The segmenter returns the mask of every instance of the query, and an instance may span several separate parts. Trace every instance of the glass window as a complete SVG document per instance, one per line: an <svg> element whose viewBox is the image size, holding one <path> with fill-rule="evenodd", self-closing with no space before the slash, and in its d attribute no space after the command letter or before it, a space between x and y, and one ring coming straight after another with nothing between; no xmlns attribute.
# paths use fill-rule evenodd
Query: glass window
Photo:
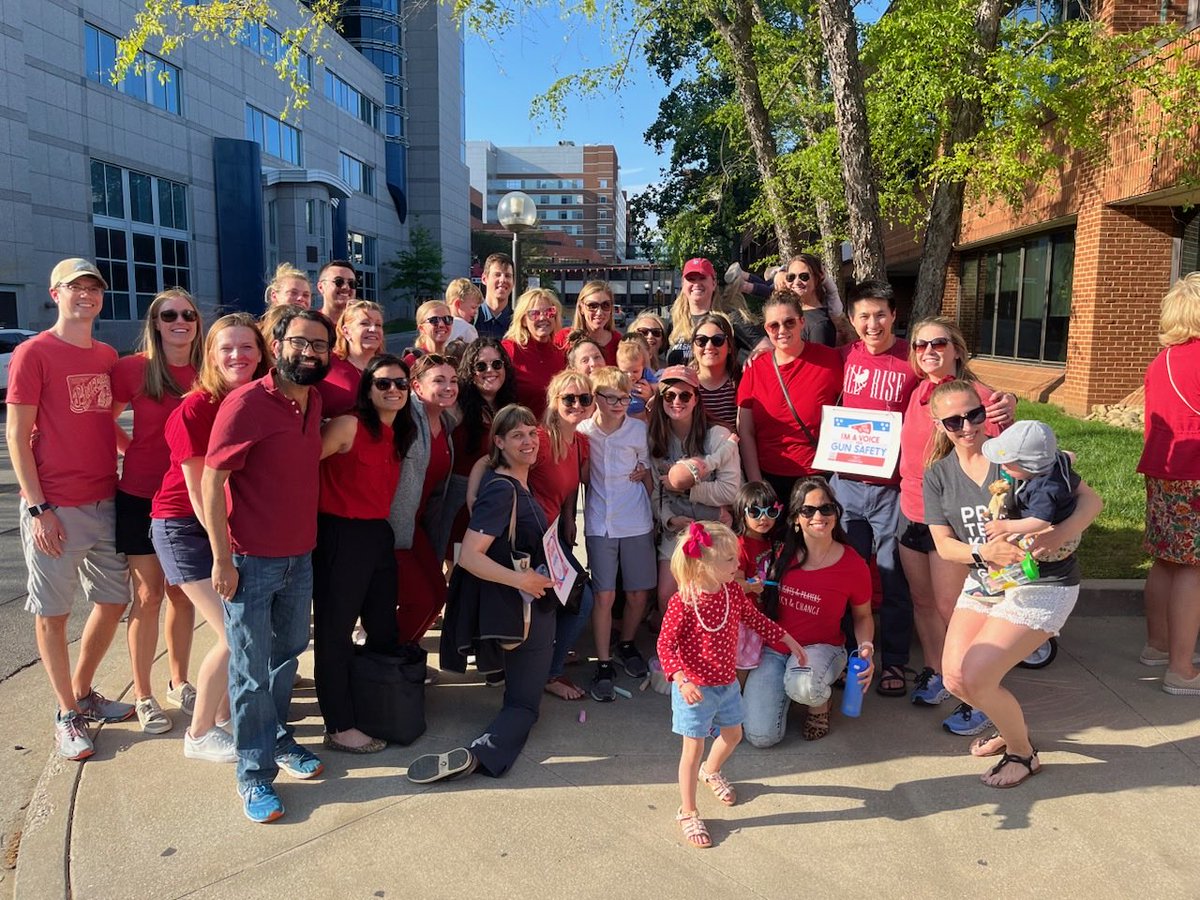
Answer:
<svg viewBox="0 0 1200 900"><path fill-rule="evenodd" d="M609 197L605 195L599 195L597 198L597 202L601 204L608 204L610 201Z"/></svg>
<svg viewBox="0 0 1200 900"><path fill-rule="evenodd" d="M131 218L135 221L154 225L152 193L150 176L140 173L129 171L129 193Z"/></svg>
<svg viewBox="0 0 1200 900"><path fill-rule="evenodd" d="M302 164L301 134L299 130L262 111L247 105L246 112L246 138L257 143L263 151L291 163L298 165Z"/></svg>
<svg viewBox="0 0 1200 900"><path fill-rule="evenodd" d="M608 179L601 178L598 183L600 188L608 188L609 184Z"/></svg>
<svg viewBox="0 0 1200 900"><path fill-rule="evenodd" d="M87 23L85 27L85 65L88 79L174 114L180 114L180 68L150 54L141 53L120 84L115 86L110 81L116 58L116 37Z"/></svg>
<svg viewBox="0 0 1200 900"><path fill-rule="evenodd" d="M1046 318L1044 348L1042 358L1047 361L1066 362L1067 340L1071 303L1073 276L1074 239L1073 233L1054 235L1052 242L1052 260L1050 273L1048 313Z"/></svg>
<svg viewBox="0 0 1200 900"><path fill-rule="evenodd" d="M980 312L978 342L978 352L992 355L994 348L996 293L996 280L998 273L998 255L993 252L985 255L983 283L981 287L983 300Z"/></svg>
<svg viewBox="0 0 1200 900"><path fill-rule="evenodd" d="M377 242L375 237L349 231L348 236L350 259L359 275L358 296L362 299L378 302Z"/></svg>
<svg viewBox="0 0 1200 900"><path fill-rule="evenodd" d="M1021 291L1020 312L1017 328L1017 357L1022 359L1037 360L1041 358L1041 343L1048 290L1050 251L1050 239L1042 236L1026 245Z"/></svg>
<svg viewBox="0 0 1200 900"><path fill-rule="evenodd" d="M119 218L124 218L124 206L121 168L109 165L97 160L91 160L92 199L92 214Z"/></svg>
<svg viewBox="0 0 1200 900"><path fill-rule="evenodd" d="M1005 249L1001 254L1000 263L1000 275L997 299L994 353L999 356L1013 356L1015 352L1016 317L1018 304L1021 273L1021 247Z"/></svg>

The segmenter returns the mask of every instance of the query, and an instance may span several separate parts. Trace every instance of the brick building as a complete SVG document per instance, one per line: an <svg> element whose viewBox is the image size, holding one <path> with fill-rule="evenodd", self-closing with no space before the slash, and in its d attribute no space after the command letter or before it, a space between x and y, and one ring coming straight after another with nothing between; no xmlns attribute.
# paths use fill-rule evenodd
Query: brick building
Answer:
<svg viewBox="0 0 1200 900"><path fill-rule="evenodd" d="M1106 153L1091 157L1068 151L1060 168L1031 190L1021 211L1002 204L966 209L946 278L942 311L960 322L986 381L1056 403L1073 413L1085 413L1095 404L1116 402L1140 386L1145 367L1158 351L1157 326L1160 300L1176 277L1200 268L1200 184L1165 148L1135 139L1162 115L1153 103L1141 112L1143 119L1113 133ZM1200 0L1100 0L1093 8L1097 18L1116 30L1129 30L1160 22L1162 16L1190 27L1179 44L1188 65L1200 65ZM902 296L915 271L920 248L911 232L895 231L887 240L888 270ZM1194 140L1200 140L1200 125L1193 125Z"/></svg>

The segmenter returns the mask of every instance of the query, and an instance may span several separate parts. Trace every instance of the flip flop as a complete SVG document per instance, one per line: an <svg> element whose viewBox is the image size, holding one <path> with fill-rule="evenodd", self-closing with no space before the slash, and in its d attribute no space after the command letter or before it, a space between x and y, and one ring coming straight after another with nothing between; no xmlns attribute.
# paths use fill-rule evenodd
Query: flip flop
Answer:
<svg viewBox="0 0 1200 900"><path fill-rule="evenodd" d="M472 753L465 748L456 748L444 753L423 755L417 758L408 766L407 776L410 781L417 784L430 783L473 771L477 763Z"/></svg>
<svg viewBox="0 0 1200 900"><path fill-rule="evenodd" d="M1002 756L1000 760L986 773L984 777L998 774L1005 765L1013 763L1023 766L1027 769L1027 773L1015 781L1002 784L992 784L985 781L986 786L998 789L1005 789L1014 788L1022 784L1030 778L1040 773L1042 768L1039 760L1039 765L1036 769L1031 765L1037 754L1036 748L1027 758L1006 752Z"/></svg>
<svg viewBox="0 0 1200 900"><path fill-rule="evenodd" d="M996 756L1000 755L1006 751L1006 744L1002 742L998 747L988 752L978 752L987 744L998 739L1002 739L1001 734L997 731L993 731L990 735L977 737L969 746L969 751L972 756L983 758Z"/></svg>

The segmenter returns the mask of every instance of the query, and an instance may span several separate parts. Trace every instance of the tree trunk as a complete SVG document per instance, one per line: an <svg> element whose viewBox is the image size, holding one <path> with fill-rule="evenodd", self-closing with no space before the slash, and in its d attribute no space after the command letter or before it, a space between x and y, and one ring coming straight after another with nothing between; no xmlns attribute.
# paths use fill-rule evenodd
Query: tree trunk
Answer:
<svg viewBox="0 0 1200 900"><path fill-rule="evenodd" d="M848 211L850 238L853 249L854 276L857 281L886 278L879 203L872 162L862 74L859 64L855 21L849 0L819 0L818 7L821 31L825 46L832 89Z"/></svg>
<svg viewBox="0 0 1200 900"><path fill-rule="evenodd" d="M832 206L829 200L820 196L814 196L814 205L820 238L821 258L826 271L835 281L840 283L841 257L840 246ZM803 66L805 84L811 103L815 104L820 95L820 75L816 62L812 59L806 59ZM823 115L819 117L805 115L803 121L806 136L810 144L816 144L820 135L828 126L827 117Z"/></svg>
<svg viewBox="0 0 1200 900"><path fill-rule="evenodd" d="M914 319L938 314L941 309L947 264L961 225L965 191L965 182L939 180L934 187L925 229L920 264L913 301L912 314ZM985 57L996 49L999 25L1005 6L1004 0L981 0L976 13L975 28L977 43L969 63L974 74L981 75ZM942 153L950 153L960 142L974 138L982 125L982 103L978 95L954 98L950 128L943 143Z"/></svg>
<svg viewBox="0 0 1200 900"><path fill-rule="evenodd" d="M743 107L745 120L757 167L763 182L764 198L773 223L781 254L785 259L794 254L801 244L799 228L789 211L778 189L777 147L771 128L770 118L761 94L751 39L753 8L750 0L738 0L732 5L733 19L729 18L712 0L705 0L704 8L730 52L730 62L737 92Z"/></svg>

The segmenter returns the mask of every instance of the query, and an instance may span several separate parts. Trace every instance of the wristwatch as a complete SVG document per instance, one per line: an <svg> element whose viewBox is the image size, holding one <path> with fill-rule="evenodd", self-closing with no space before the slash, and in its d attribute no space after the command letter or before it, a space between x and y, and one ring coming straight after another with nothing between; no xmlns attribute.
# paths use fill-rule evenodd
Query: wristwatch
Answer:
<svg viewBox="0 0 1200 900"><path fill-rule="evenodd" d="M36 518L46 512L54 509L55 507L47 501L38 505L30 505L28 508L28 512L31 517Z"/></svg>
<svg viewBox="0 0 1200 900"><path fill-rule="evenodd" d="M975 564L980 568L986 568L986 563L980 552L981 544L976 543L971 545L970 546L971 554Z"/></svg>

